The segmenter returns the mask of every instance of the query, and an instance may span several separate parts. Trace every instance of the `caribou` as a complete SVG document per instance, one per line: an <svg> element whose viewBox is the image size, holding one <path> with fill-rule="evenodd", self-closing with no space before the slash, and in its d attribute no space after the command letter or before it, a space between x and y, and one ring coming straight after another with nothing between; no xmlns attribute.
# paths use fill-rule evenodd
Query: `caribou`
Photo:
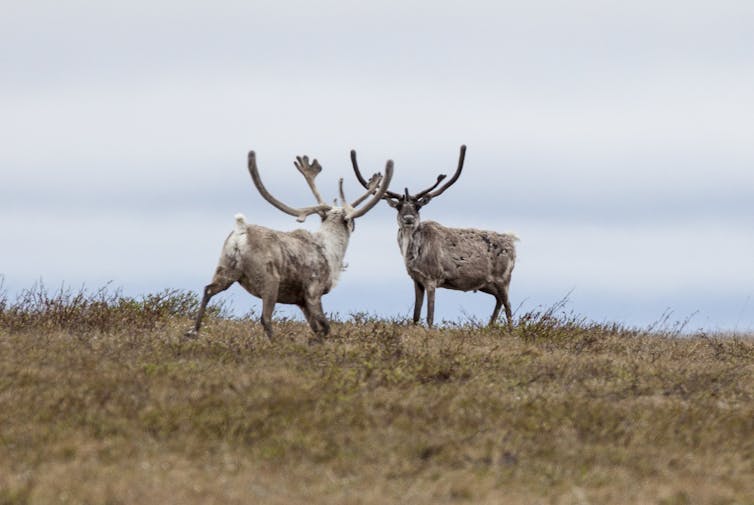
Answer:
<svg viewBox="0 0 754 505"><path fill-rule="evenodd" d="M457 181L461 174L465 158L466 146L462 144L456 170L452 177L439 187L446 178L445 174L439 175L432 186L413 195L407 187L402 195L386 189L382 197L389 205L397 210L398 231L397 240L408 274L414 282L415 299L413 321L416 325L420 320L425 290L427 295L427 326L433 327L436 287L464 291L479 291L493 295L496 302L489 324L494 326L504 305L508 328L512 330L512 315L509 297L509 287L516 258L515 243L518 239L514 233L500 233L469 228L450 228L433 221L420 221L420 209L439 196ZM369 189L369 183L362 175L358 166L356 152L351 150L351 159L354 172L361 185Z"/></svg>
<svg viewBox="0 0 754 505"><path fill-rule="evenodd" d="M334 288L344 267L343 261L350 235L354 229L354 220L364 215L378 203L388 189L393 173L393 161L387 160L384 174L376 173L366 183L366 194L349 204L343 190L343 178L339 182L340 206L326 204L316 186L315 178L323 169L316 159L310 162L308 156L298 156L294 164L309 186L317 202L314 206L299 208L291 207L272 196L263 184L258 171L255 152L251 150L248 155L248 167L253 183L262 197L274 207L302 222L310 215L317 214L321 219L320 228L315 232L299 229L289 232L280 231L248 223L242 214L235 215L235 227L224 242L218 263L211 281L205 288L193 328L187 332L187 336L194 336L198 334L206 307L211 298L237 282L252 295L262 300L261 323L268 338L272 339L272 315L276 303L293 304L300 308L318 340L329 333L329 323L323 311L321 298Z"/></svg>

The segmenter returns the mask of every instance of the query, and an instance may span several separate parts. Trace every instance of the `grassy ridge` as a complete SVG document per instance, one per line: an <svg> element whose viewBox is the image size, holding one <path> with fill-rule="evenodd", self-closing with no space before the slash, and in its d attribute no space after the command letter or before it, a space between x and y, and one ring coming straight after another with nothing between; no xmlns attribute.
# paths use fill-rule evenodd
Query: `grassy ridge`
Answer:
<svg viewBox="0 0 754 505"><path fill-rule="evenodd" d="M102 291L94 294L63 292L49 295L37 288L11 302L0 296L0 504L90 503L94 504L207 503L570 503L754 504L754 339L698 335L678 339L664 334L589 323L560 313L558 308L521 316L512 334L471 324L432 330L360 316L333 325L333 333L323 345L307 346L308 330L303 323L287 321L276 323L277 340L268 343L255 321L231 319L216 307L198 340L182 338L197 300L188 294L168 292L135 300Z"/></svg>

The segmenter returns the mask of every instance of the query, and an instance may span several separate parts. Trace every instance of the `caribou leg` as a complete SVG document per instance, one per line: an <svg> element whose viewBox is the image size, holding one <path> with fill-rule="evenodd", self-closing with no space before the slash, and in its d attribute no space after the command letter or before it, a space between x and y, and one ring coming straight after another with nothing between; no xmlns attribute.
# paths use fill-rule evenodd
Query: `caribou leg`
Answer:
<svg viewBox="0 0 754 505"><path fill-rule="evenodd" d="M279 282L277 279L270 282L265 286L265 290L262 297L262 308L261 323L268 338L268 339L272 340L272 316L278 295Z"/></svg>
<svg viewBox="0 0 754 505"><path fill-rule="evenodd" d="M426 285L427 297L427 324L429 328L433 327L434 312L435 298L435 285Z"/></svg>
<svg viewBox="0 0 754 505"><path fill-rule="evenodd" d="M211 298L215 295L228 289L232 284L238 280L238 277L220 265L216 270L211 283L205 286L202 299L197 314L193 328L189 330L184 334L188 337L194 337L198 335L206 308Z"/></svg>
<svg viewBox="0 0 754 505"><path fill-rule="evenodd" d="M425 289L424 286L415 280L414 279L415 297L415 302L413 316L413 323L418 324L420 320L421 314L421 310L423 303Z"/></svg>

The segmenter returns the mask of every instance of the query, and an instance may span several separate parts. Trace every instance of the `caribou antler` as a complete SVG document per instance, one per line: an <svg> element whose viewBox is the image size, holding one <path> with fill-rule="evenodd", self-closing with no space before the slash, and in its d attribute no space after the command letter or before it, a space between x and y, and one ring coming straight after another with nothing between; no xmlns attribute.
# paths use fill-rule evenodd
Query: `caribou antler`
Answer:
<svg viewBox="0 0 754 505"><path fill-rule="evenodd" d="M356 207L366 199L371 194L375 193L383 177L381 173L375 173L370 179L367 184L368 191L363 195L350 204L347 203L343 190L343 178L340 178L339 183L339 191L342 204L345 209L352 209Z"/></svg>
<svg viewBox="0 0 754 505"><path fill-rule="evenodd" d="M459 177L461 173L465 159L466 145L461 145L460 150L458 165L456 171L451 179L447 182L441 187L437 190L433 192L429 192L426 196L430 198L435 198L441 194L452 185L454 184ZM442 180L439 176L438 178L438 183ZM431 191L431 187L430 190L425 191ZM422 192L422 197L424 194ZM444 178L444 175L441 177Z"/></svg>
<svg viewBox="0 0 754 505"><path fill-rule="evenodd" d="M364 178L361 174L358 165L355 150L351 150L350 154L351 160L355 175L360 184L365 188L369 189L369 184ZM386 191L384 196L389 198L400 199L401 195L390 191Z"/></svg>
<svg viewBox="0 0 754 505"><path fill-rule="evenodd" d="M310 165L308 156L297 156L294 164L299 171L304 177L319 205L327 205L321 196L317 188L314 180L323 168L315 158Z"/></svg>
<svg viewBox="0 0 754 505"><path fill-rule="evenodd" d="M428 188L414 195L410 195L406 188L405 196L391 191L385 191L384 197L396 200L402 200L406 201L411 200L416 201L422 198L431 199L441 194L453 184L454 184L461 174L465 157L466 145L461 145L458 166L452 178L441 187L435 191L433 191L447 176L443 174L438 175L434 184ZM351 149L351 162L357 179L363 187L368 188L369 184L362 175L359 169L356 157L356 151Z"/></svg>
<svg viewBox="0 0 754 505"><path fill-rule="evenodd" d="M284 212L297 218L297 221L304 222L309 215L326 211L332 208L330 205L325 204L318 192L314 183L314 177L321 171L321 167L315 159L313 165L309 165L308 157L297 157L299 164L295 165L304 176L318 201L318 205L309 207L299 208L293 208L285 204L278 200L269 193L263 184L259 175L254 151L250 151L248 155L248 168L253 181L257 189L263 198L275 207Z"/></svg>
<svg viewBox="0 0 754 505"><path fill-rule="evenodd" d="M348 205L343 189L343 179L339 179L339 193L343 206L346 210L346 219L355 219L363 215L378 203L386 193L393 174L393 164L392 160L388 160L386 164L385 172L384 176L376 172L365 185L367 192L352 203ZM356 207L369 197L373 193L372 199L358 209Z"/></svg>
<svg viewBox="0 0 754 505"><path fill-rule="evenodd" d="M421 198L434 189L447 177L445 174L440 174L437 178L436 182L430 187L425 190L418 193L412 197L409 197L415 200L417 200ZM408 191L407 189L406 187L406 191Z"/></svg>

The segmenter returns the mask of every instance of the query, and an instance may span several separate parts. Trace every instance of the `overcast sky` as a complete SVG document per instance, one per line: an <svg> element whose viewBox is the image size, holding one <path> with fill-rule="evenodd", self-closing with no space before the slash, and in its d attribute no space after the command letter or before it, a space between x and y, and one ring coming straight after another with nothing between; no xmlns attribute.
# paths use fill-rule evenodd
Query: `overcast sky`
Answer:
<svg viewBox="0 0 754 505"><path fill-rule="evenodd" d="M419 190L455 168L460 144L468 144L465 170L457 184L422 210L422 218L453 226L517 232L521 240L510 293L518 313L552 304L570 292L568 309L594 320L648 326L668 312L694 329L754 331L754 3L749 0L683 1L425 1L378 2L240 1L212 2L150 0L122 2L10 0L0 19L0 273L10 294L42 280L49 286L98 287L109 281L129 295L174 288L200 291L210 278L235 212L243 212L250 222L290 230L298 224L263 201L252 186L246 167L246 151L256 149L262 177L273 194L292 206L310 206L313 197L291 162L297 154L316 156L325 167L317 182L326 199L337 196L337 178L345 176L348 195L360 193L350 173L349 149L357 148L363 171L380 171L389 157L395 161L394 191ZM337 288L323 299L326 311L344 314L363 311L391 317L410 314L414 294L396 243L395 211L383 204L359 220L346 257L349 266ZM440 319L487 318L494 303L490 295L441 291L436 305ZM240 311L261 303L236 287L222 296ZM303 226L316 230L316 217Z"/></svg>

